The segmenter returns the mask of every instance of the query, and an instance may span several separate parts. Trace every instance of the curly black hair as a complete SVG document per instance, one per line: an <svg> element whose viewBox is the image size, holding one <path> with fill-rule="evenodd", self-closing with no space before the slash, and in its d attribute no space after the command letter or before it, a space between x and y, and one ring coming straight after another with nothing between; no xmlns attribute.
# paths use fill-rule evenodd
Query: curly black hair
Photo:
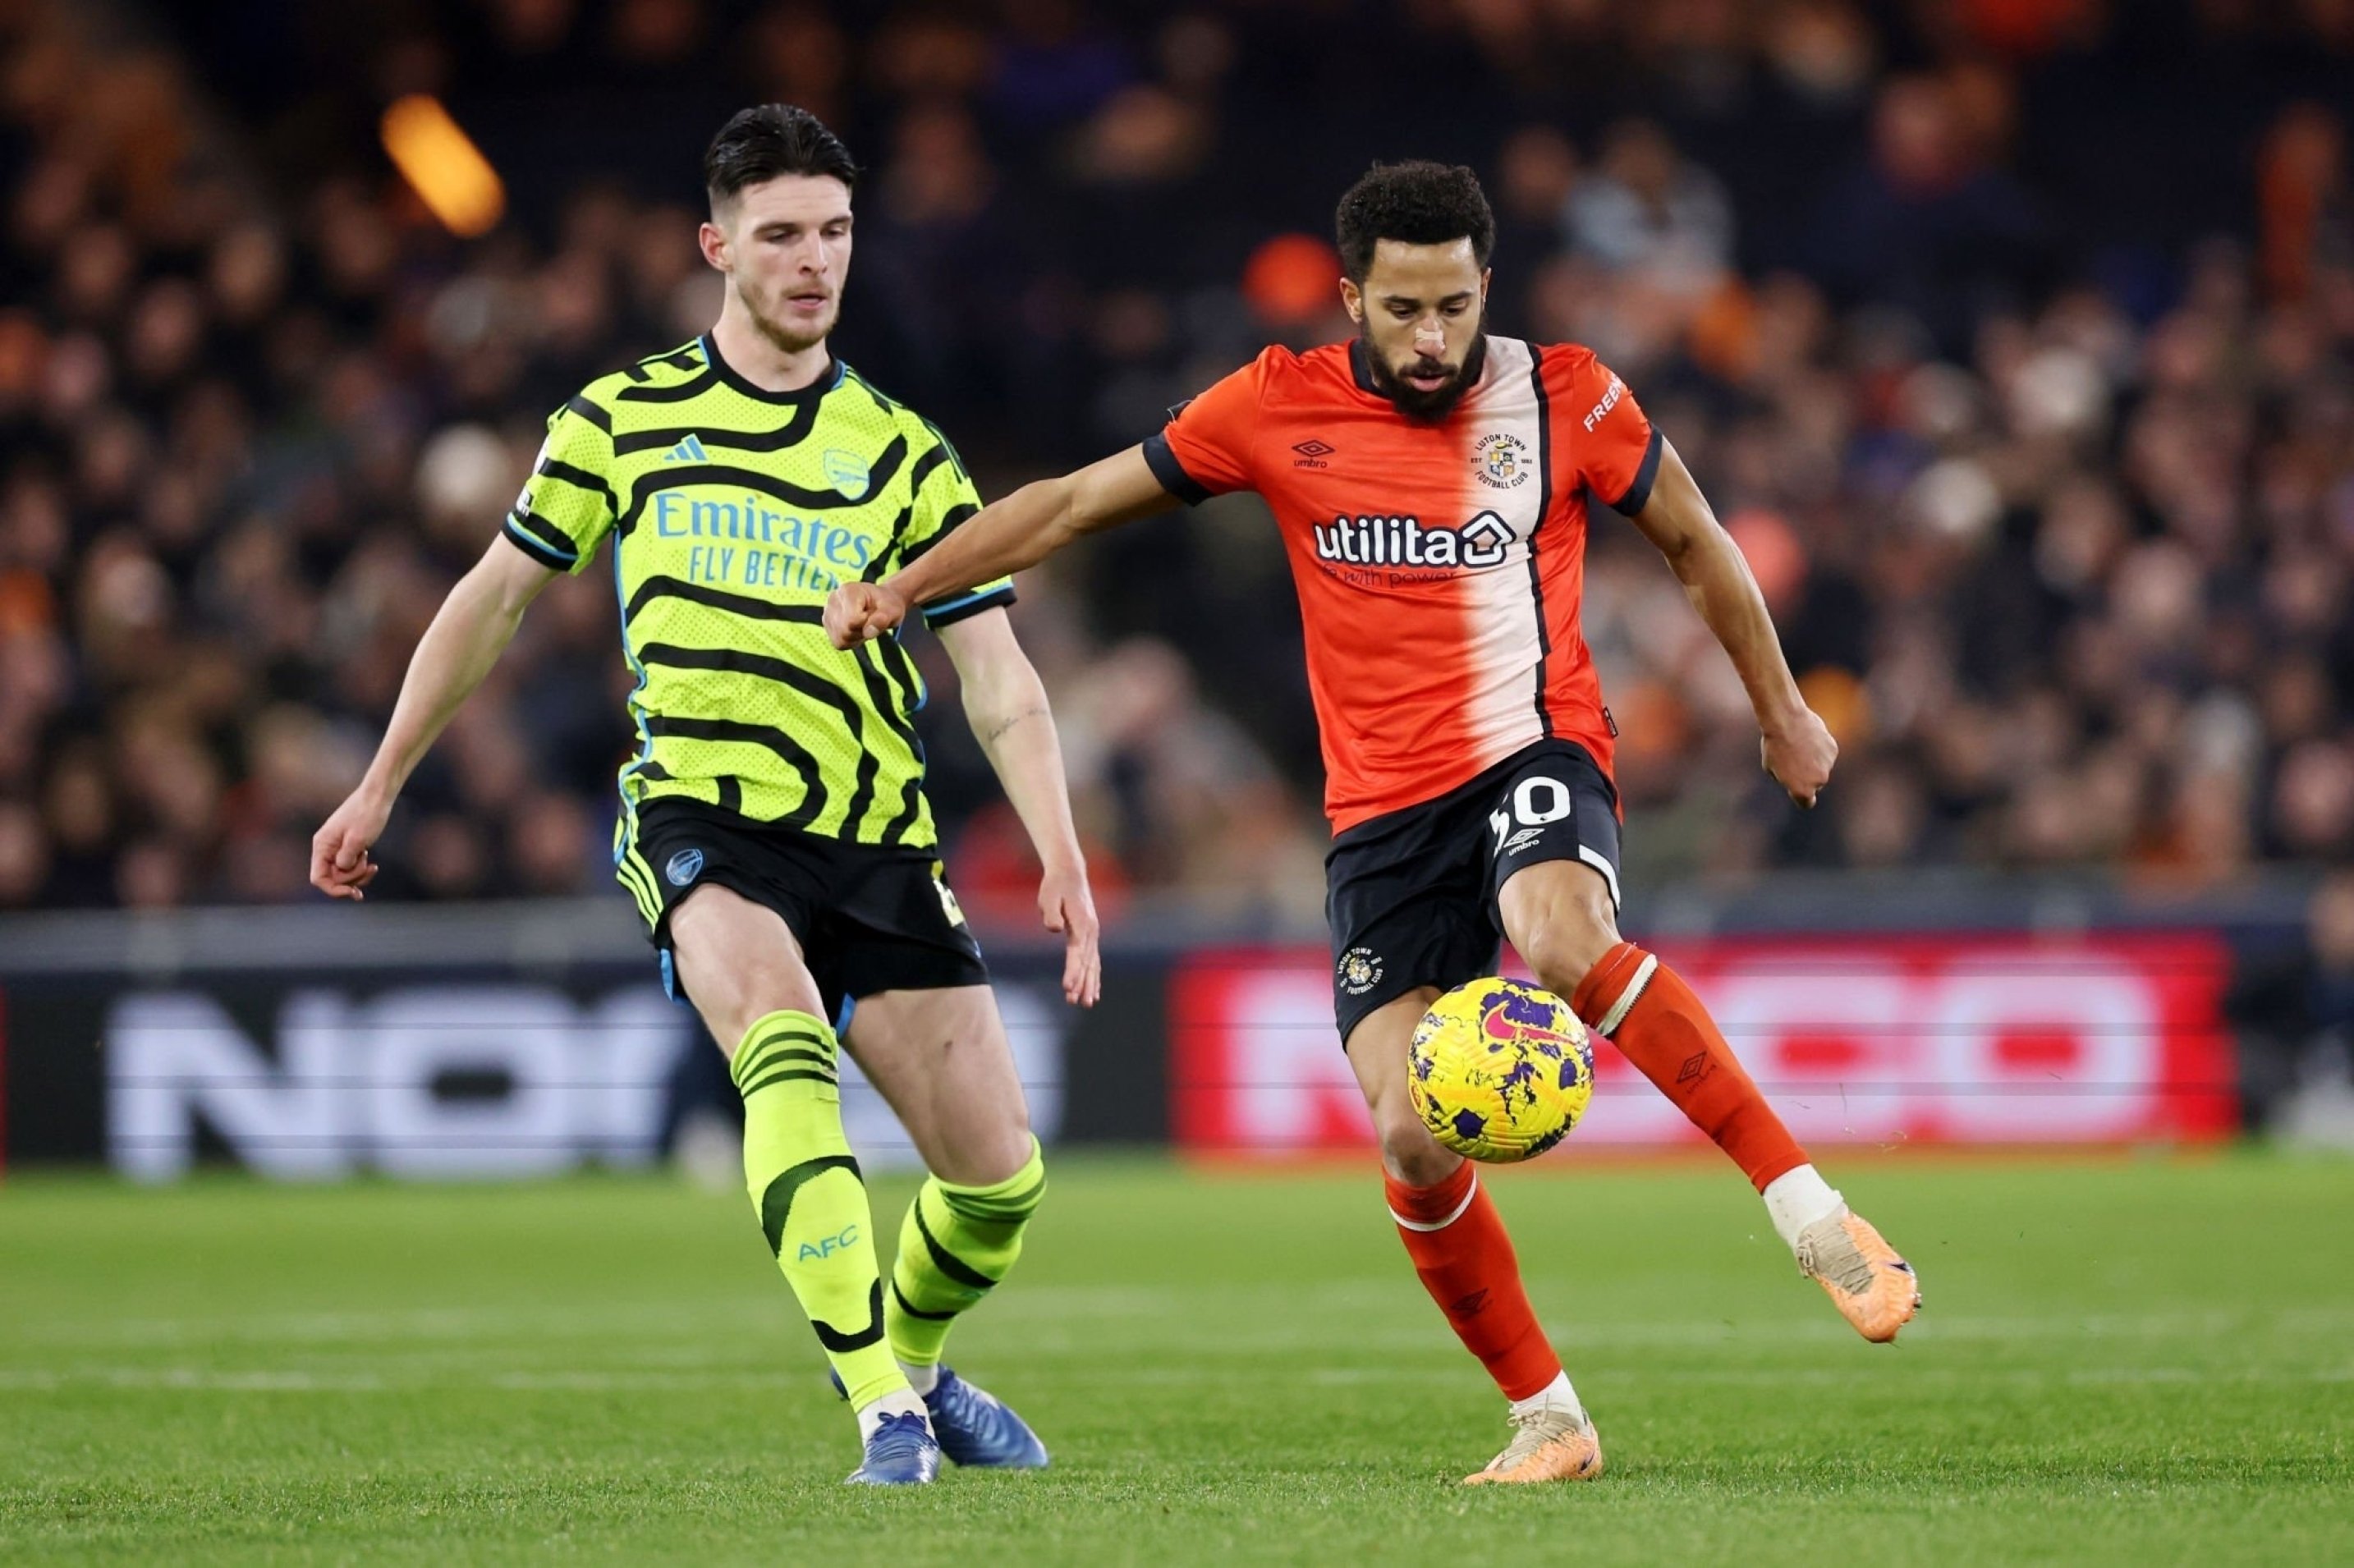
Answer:
<svg viewBox="0 0 2354 1568"><path fill-rule="evenodd" d="M715 208L747 187L781 175L795 175L833 177L854 188L859 169L841 140L812 113L795 105L770 103L742 110L729 119L711 142L703 159L704 180Z"/></svg>
<svg viewBox="0 0 2354 1568"><path fill-rule="evenodd" d="M1390 164L1376 164L1342 196L1336 210L1336 235L1344 271L1354 283L1363 283L1378 240L1387 238L1412 244L1441 244L1469 237L1479 265L1486 268L1497 233L1493 213L1476 175L1469 167L1417 160Z"/></svg>

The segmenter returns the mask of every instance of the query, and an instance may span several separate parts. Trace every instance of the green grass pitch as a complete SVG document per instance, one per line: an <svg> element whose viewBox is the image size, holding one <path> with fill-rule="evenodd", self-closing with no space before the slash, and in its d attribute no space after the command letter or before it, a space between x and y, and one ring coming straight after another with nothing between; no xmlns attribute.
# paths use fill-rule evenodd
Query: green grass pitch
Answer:
<svg viewBox="0 0 2354 1568"><path fill-rule="evenodd" d="M928 1492L876 1495L839 1485L854 1458L851 1427L742 1201L651 1177L518 1187L274 1189L227 1178L149 1192L93 1180L15 1178L0 1189L0 1562L675 1561L784 1563L2318 1563L2354 1556L2354 1163L2234 1157L2001 1163L1915 1156L1830 1161L1852 1199L1916 1260L1929 1303L1899 1348L1866 1347L1795 1272L1736 1174L1710 1163L1536 1170L1497 1178L1537 1302L1601 1428L1611 1470L1595 1486L1468 1490L1454 1483L1502 1443L1501 1406L1413 1281L1368 1171L1245 1175L1065 1158L1014 1282L959 1330L950 1359L1023 1409L1056 1453L1044 1475L949 1472ZM875 1196L895 1216L907 1183L881 1181Z"/></svg>

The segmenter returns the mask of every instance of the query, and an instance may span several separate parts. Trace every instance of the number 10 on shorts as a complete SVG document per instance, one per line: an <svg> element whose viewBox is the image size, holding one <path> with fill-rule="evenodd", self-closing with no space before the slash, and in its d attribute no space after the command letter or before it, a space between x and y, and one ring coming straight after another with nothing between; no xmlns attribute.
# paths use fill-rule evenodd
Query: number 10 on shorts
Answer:
<svg viewBox="0 0 2354 1568"><path fill-rule="evenodd" d="M1562 781L1544 776L1531 776L1521 780L1512 793L1508 810L1500 809L1490 814L1489 822L1496 835L1495 853L1499 856L1523 849L1541 836L1544 826L1570 816L1573 808L1570 791Z"/></svg>

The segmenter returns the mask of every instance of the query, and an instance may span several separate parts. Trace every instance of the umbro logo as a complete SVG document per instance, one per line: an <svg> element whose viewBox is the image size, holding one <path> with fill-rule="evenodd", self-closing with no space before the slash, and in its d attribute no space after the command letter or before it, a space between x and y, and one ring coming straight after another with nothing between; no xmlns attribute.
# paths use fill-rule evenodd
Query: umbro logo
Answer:
<svg viewBox="0 0 2354 1568"><path fill-rule="evenodd" d="M709 461L708 456L697 435L689 434L661 459L665 462L695 461L699 462Z"/></svg>
<svg viewBox="0 0 2354 1568"><path fill-rule="evenodd" d="M1312 468L1324 468L1330 465L1323 461L1337 450L1322 440L1311 438L1293 445L1291 449L1299 455L1295 461L1295 467Z"/></svg>

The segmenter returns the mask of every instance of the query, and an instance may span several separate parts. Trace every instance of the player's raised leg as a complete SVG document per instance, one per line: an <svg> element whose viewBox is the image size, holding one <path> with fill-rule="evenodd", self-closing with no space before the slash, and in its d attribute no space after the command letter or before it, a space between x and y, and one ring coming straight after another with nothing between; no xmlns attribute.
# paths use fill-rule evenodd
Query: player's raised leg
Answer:
<svg viewBox="0 0 2354 1568"><path fill-rule="evenodd" d="M886 1343L881 1287L866 1190L843 1130L836 1042L797 941L780 916L722 886L706 885L688 895L669 915L668 936L681 982L718 1042L731 1042L730 1072L746 1106L744 1163L749 1196L764 1234L857 1414L866 1457L851 1480L868 1484L917 1484L933 1479L940 1455L923 1403L908 1385Z"/></svg>
<svg viewBox="0 0 2354 1568"><path fill-rule="evenodd" d="M943 1346L958 1318L1004 1281L1021 1255L1024 1233L1046 1190L1044 1166L994 996L987 985L885 991L858 1001L848 1041L863 1069L890 1104L930 1171L904 1218L887 1286L885 1316L888 1344L905 1376L925 1401L943 1451L959 1465L1016 1468L1042 1467L1049 1462L1044 1445L1008 1405L942 1364Z"/></svg>
<svg viewBox="0 0 2354 1568"><path fill-rule="evenodd" d="M1517 1483L1595 1478L1603 1468L1598 1438L1528 1300L1509 1233L1472 1164L1437 1144L1415 1113L1407 1093L1408 1047L1415 1024L1439 992L1427 985L1397 996L1354 1023L1345 1043L1352 1065L1374 1119L1384 1167L1386 1202L1419 1277L1467 1349L1481 1361L1509 1402L1514 1437L1504 1450L1467 1481Z"/></svg>
<svg viewBox="0 0 2354 1568"><path fill-rule="evenodd" d="M1566 997L1587 1026L1606 1038L1742 1169L1763 1196L1776 1229L1808 1276L1819 1281L1848 1322L1871 1341L1890 1341L1920 1305L1917 1280L1909 1264L1829 1188L1749 1076L1695 992L1657 957L1619 938L1609 882L1586 862L1555 859L1522 865L1504 879L1498 900L1507 936L1543 984Z"/></svg>

